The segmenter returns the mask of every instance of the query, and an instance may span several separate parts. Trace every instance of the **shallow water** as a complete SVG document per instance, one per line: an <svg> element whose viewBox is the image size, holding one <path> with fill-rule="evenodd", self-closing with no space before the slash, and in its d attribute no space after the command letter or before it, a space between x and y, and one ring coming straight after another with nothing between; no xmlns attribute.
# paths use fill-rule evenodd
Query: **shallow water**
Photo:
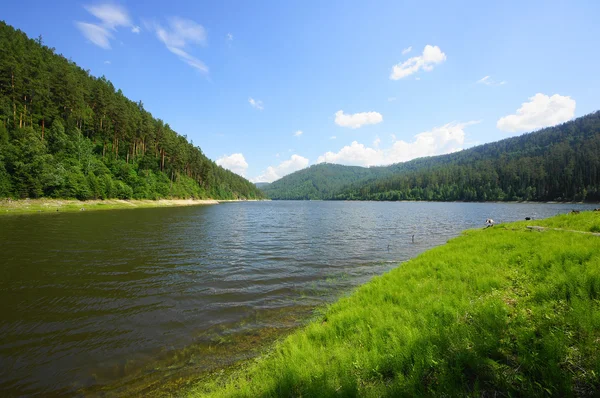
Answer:
<svg viewBox="0 0 600 398"><path fill-rule="evenodd" d="M394 202L286 202L246 202L207 206L11 216L0 217L0 392L2 396L41 394L70 395L82 390L117 385L128 377L142 378L151 372L167 378L224 365L250 354L252 349L268 341L274 331L292 329L310 314L310 308L323 304L429 248L443 243L464 229L482 227L487 217L504 223L529 217L542 218L594 205ZM169 359L156 366L158 359Z"/></svg>

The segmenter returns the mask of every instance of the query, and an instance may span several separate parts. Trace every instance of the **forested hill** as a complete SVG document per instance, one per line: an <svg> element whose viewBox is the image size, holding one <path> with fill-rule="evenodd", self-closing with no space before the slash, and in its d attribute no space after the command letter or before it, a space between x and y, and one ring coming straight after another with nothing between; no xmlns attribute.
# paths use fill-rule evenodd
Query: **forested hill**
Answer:
<svg viewBox="0 0 600 398"><path fill-rule="evenodd" d="M352 183L388 173L386 168L367 168L355 166L346 166L334 164L320 163L288 175L266 186L261 186L261 189L273 199L300 199L305 200L326 199L330 199L337 195L342 188Z"/></svg>
<svg viewBox="0 0 600 398"><path fill-rule="evenodd" d="M445 201L551 201L600 201L600 111L561 125L446 155L418 159L385 167L363 168L325 164L313 166L289 175L269 185L264 190L272 199L338 199L361 200L422 200Z"/></svg>
<svg viewBox="0 0 600 398"><path fill-rule="evenodd" d="M260 198L264 195L247 180L217 165L205 156L200 149L172 130L168 124L152 116L141 103L129 100L104 77L97 78L41 43L42 39L33 40L0 20L0 197L30 198L47 197L90 199L96 198L149 199L174 197L181 198L213 198L217 199Z"/></svg>

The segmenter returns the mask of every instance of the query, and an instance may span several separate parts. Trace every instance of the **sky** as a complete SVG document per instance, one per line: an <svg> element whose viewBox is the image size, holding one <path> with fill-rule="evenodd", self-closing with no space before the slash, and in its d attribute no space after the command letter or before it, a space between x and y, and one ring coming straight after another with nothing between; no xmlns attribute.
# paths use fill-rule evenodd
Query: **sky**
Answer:
<svg viewBox="0 0 600 398"><path fill-rule="evenodd" d="M600 109L600 54L598 50L600 2L586 1L414 2L392 1L170 1L31 1L24 10L19 2L9 2L0 9L0 19L34 37L42 36L44 43L98 77L104 75L132 101L142 100L147 110L200 147L205 154L219 164L255 182L271 182L287 174L320 162L365 166L384 165L456 151L561 123Z"/></svg>

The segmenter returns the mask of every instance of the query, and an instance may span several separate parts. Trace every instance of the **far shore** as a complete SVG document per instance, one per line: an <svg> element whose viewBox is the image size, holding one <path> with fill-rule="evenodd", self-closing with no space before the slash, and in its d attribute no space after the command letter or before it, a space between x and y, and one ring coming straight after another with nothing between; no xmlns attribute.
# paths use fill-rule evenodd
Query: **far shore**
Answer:
<svg viewBox="0 0 600 398"><path fill-rule="evenodd" d="M183 199L134 200L109 199L105 200L91 200L83 201L72 199L45 199L24 199L20 200L4 199L0 199L0 215L67 212L121 209L168 207L190 206L203 205L212 205L227 202L237 202L246 200Z"/></svg>

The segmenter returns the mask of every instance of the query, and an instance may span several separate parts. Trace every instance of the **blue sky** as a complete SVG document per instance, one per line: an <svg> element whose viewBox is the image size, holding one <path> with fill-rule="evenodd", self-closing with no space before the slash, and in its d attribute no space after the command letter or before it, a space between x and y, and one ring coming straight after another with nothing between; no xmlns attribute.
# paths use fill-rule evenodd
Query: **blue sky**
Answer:
<svg viewBox="0 0 600 398"><path fill-rule="evenodd" d="M594 1L414 2L388 1L193 1L52 2L33 0L24 7L14 2L2 6L0 18L33 37L42 35L45 43L97 76L105 75L132 100L142 100L148 110L200 146L208 157L254 181L270 181L319 161L367 166L393 163L418 157L445 153L557 124L600 109L600 54L598 50L600 3Z"/></svg>

